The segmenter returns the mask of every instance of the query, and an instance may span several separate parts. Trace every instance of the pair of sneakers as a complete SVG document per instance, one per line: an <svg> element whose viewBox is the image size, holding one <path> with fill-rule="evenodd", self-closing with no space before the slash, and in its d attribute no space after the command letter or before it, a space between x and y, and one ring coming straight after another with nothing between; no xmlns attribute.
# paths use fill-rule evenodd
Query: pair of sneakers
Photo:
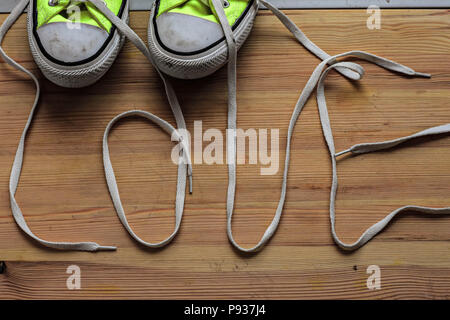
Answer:
<svg viewBox="0 0 450 320"><path fill-rule="evenodd" d="M160 247L166 245L176 236L181 223L188 177L190 193L192 190L192 168L190 160L190 146L179 129L187 129L175 92L166 75L184 79L193 79L208 76L226 64L228 68L228 118L227 157L229 165L229 183L227 197L227 232L231 243L241 251L252 252L260 250L276 231L284 206L289 165L290 144L296 122L306 102L317 87L317 98L323 132L329 148L333 170L333 178L330 201L330 216L333 239L342 249L353 250L359 248L381 231L396 214L408 209L424 213L450 214L450 208L432 208L409 206L398 209L364 232L357 242L350 244L343 243L336 234L334 205L337 188L336 157L348 152L357 154L386 149L417 137L450 132L450 124L428 129L413 135L390 141L357 145L343 152L335 152L324 92L324 82L327 75L333 69L352 80L359 80L365 71L358 64L340 60L348 56L354 56L398 73L411 76L427 76L395 62L361 51L353 51L331 56L312 43L290 19L267 1L259 0L156 0L151 11L148 29L148 46L138 37L128 25L130 0L21 0L0 29L0 45L6 33L27 6L28 10L28 33L30 46L34 59L46 78L60 86L78 88L93 84L105 74L114 62L125 40L130 39L155 67L163 82L168 100L176 121L177 128L147 111L132 110L119 115L108 124L103 137L103 155L105 174L110 194L120 220L132 237L147 247ZM243 248L233 239L232 222L236 184L236 66L237 52L250 34L260 3L272 11L303 46L323 61L318 65L305 87L294 109L288 129L286 156L280 200L273 219L259 242L252 248ZM147 243L134 233L126 219L109 154L108 141L109 132L116 122L127 116L141 116L155 123L179 141L180 151L175 209L176 221L173 233L166 239L158 243ZM20 228L32 238L45 246L58 249L92 251L116 249L111 246L103 246L90 242L71 243L46 241L35 235L28 227L15 197L21 172L26 138L40 96L40 86L36 77L9 57L0 46L0 53L6 62L29 75L37 86L37 95L18 146L10 178L10 196L13 215Z"/></svg>

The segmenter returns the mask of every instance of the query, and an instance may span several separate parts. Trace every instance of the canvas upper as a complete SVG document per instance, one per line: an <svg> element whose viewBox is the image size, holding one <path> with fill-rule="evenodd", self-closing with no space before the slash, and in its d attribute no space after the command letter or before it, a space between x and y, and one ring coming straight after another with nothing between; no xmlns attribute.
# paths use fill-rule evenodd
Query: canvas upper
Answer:
<svg viewBox="0 0 450 320"><path fill-rule="evenodd" d="M155 28L158 40L165 49L174 53L183 54L194 54L208 49L216 44L224 38L222 29L216 16L213 11L213 7L209 0L156 0ZM247 11L250 7L254 0L229 0L224 2L224 9L229 23L233 28L237 26Z"/></svg>
<svg viewBox="0 0 450 320"><path fill-rule="evenodd" d="M48 59L59 64L80 64L88 61L96 57L102 50L110 39L114 28L112 24L95 6L88 2L79 2L67 0L52 1L46 0L35 0L33 9L34 11L34 34L41 50ZM112 12L119 16L121 15L127 0L104 0L105 3Z"/></svg>

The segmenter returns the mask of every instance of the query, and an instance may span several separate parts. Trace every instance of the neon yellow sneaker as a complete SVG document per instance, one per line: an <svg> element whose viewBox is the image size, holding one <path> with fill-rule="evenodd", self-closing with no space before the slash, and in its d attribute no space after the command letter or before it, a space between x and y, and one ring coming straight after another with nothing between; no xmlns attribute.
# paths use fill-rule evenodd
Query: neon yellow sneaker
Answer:
<svg viewBox="0 0 450 320"><path fill-rule="evenodd" d="M156 0L153 6L149 23L149 49L159 69L175 78L190 79L200 78L215 72L227 62L228 50L223 31L210 0ZM220 0L226 14L228 22L232 28L238 49L242 46L250 33L258 8L258 0Z"/></svg>
<svg viewBox="0 0 450 320"><path fill-rule="evenodd" d="M30 47L35 60L45 76L51 81L63 87L82 87L90 85L100 79L109 69L116 58L124 42L124 36L120 34L115 26L89 1L53 0L30 0L30 9L28 13L28 30ZM106 5L109 9L123 21L127 22L129 17L129 0L102 0L102 4Z"/></svg>

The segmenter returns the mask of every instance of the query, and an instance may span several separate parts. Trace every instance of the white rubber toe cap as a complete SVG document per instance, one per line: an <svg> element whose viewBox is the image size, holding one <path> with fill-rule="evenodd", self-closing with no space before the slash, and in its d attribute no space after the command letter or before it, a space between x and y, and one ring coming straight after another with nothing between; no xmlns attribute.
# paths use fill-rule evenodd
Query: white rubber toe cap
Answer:
<svg viewBox="0 0 450 320"><path fill-rule="evenodd" d="M37 31L37 33L43 48L50 56L59 61L66 63L74 63L86 60L94 56L102 47L110 35L104 30L94 26L85 24L80 24L78 29L74 28L70 29L67 23L61 22L56 22L54 23L50 23L41 27Z"/></svg>
<svg viewBox="0 0 450 320"><path fill-rule="evenodd" d="M183 53L189 53L203 50L221 39L224 35L220 25L211 21L189 15L184 14L167 12L158 17L156 21L158 35L160 40L164 46L173 51Z"/></svg>

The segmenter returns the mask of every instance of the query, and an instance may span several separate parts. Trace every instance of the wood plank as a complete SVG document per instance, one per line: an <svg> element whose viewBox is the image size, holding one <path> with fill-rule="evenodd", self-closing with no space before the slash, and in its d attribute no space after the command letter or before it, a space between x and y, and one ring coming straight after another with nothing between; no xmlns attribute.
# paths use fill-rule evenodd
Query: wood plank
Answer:
<svg viewBox="0 0 450 320"><path fill-rule="evenodd" d="M87 253L53 251L38 246L18 231L9 208L8 181L14 153L34 95L33 84L0 60L0 181L0 260L6 261L7 271L0 275L0 298L313 298L447 298L450 287L450 218L407 214L400 217L373 241L356 253L346 254L337 249L330 237L328 211L330 176L329 160L321 132L316 103L311 98L295 130L286 204L279 230L266 249L257 255L242 256L230 248L225 231L226 165L194 165L194 193L186 198L186 209L180 233L168 248L155 251L140 247L129 237L117 218L105 185L101 156L101 139L105 126L114 115L132 108L148 110L174 123L156 73L139 52L128 43L109 73L97 84L86 89L72 90L60 88L43 79L43 96L28 140L23 172L17 196L30 227L36 234L48 240L73 241L87 240L120 247L117 252ZM327 96L337 149L342 150L355 143L393 139L450 120L450 55L449 10L383 10L382 30L368 30L365 26L367 15L365 10L318 10L304 11L294 10L287 13L317 44L330 53L361 49L401 62L419 71L433 73L433 79L407 79L362 62L368 74L355 86L333 73L327 81ZM450 138L440 136L388 152L364 155L339 162L340 186L337 207L337 226L339 235L346 241L354 241L364 229L397 207L405 205L449 206ZM252 35L239 53L238 124L240 128L280 129L280 170L283 162L288 121L298 96L318 61L303 49L268 11L259 13ZM110 139L112 158L126 212L133 227L147 242L160 240L172 231L177 167L170 161L171 142L163 132L146 122L131 119L120 123L114 130ZM279 198L281 170L274 176L260 176L260 165L240 165L238 169L238 180L234 232L238 241L247 246L256 243L271 219ZM190 131L195 121L202 120L204 129L217 128L224 132L226 123L226 70L221 70L213 76L197 81L174 81ZM10 55L40 75L27 48L24 15L7 36L3 46ZM70 291L65 288L66 269L69 264L78 264L82 270L82 291ZM374 263L382 268L382 290L370 291L365 286L366 268ZM141 37L146 38L147 12L132 13L131 24Z"/></svg>

